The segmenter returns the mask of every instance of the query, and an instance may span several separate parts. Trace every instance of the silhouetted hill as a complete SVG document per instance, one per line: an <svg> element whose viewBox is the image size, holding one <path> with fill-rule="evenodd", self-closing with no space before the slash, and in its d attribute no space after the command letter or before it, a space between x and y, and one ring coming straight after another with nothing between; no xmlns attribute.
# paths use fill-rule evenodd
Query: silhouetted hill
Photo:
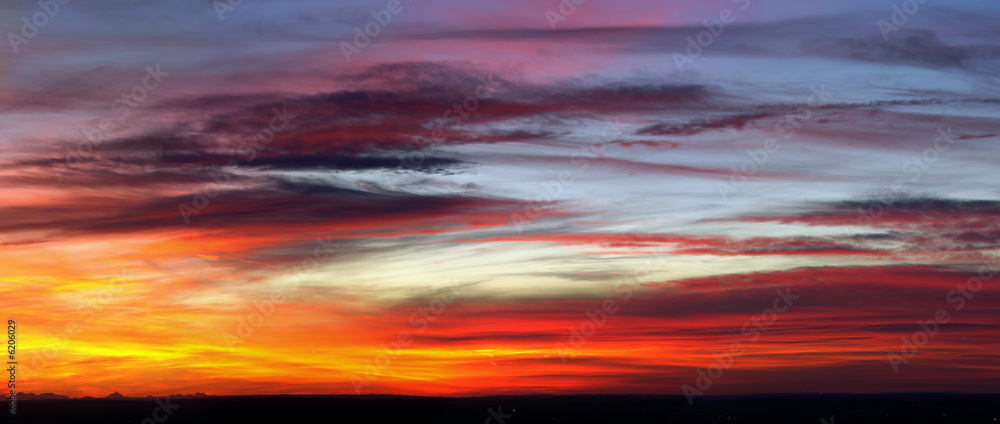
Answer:
<svg viewBox="0 0 1000 424"><path fill-rule="evenodd" d="M130 397L124 396L117 391L103 398L98 398L90 396L86 396L77 398L72 398L68 396L48 393L39 394L19 392L16 396L18 401L51 400L67 400L71 399L76 400L108 399L113 400L151 400L157 398L153 396L147 396L142 398ZM203 398L211 396L204 393L197 392L193 394L175 394L167 396L170 398Z"/></svg>
<svg viewBox="0 0 1000 424"><path fill-rule="evenodd" d="M27 400L51 400L64 399L62 400L71 399L67 396L59 395L51 393L47 393L37 394L20 392L16 394L16 398L18 401Z"/></svg>
<svg viewBox="0 0 1000 424"><path fill-rule="evenodd" d="M388 396L191 396L163 398L140 398L130 402L101 399L38 400L20 403L17 418L8 422L27 423L47 423L70 422L77 424L141 423L159 408L170 408L167 423L201 424L205 423L326 422L401 423L414 424L482 423L493 417L491 424L500 424L498 417L503 417L505 424L547 423L551 424L708 423L746 424L765 423L824 424L821 420L844 424L995 423L1000 417L1000 394L796 394L792 395L711 396L696 398L693 405L689 405L683 396L652 396L642 395L506 396L463 398ZM156 416L163 418L162 410Z"/></svg>

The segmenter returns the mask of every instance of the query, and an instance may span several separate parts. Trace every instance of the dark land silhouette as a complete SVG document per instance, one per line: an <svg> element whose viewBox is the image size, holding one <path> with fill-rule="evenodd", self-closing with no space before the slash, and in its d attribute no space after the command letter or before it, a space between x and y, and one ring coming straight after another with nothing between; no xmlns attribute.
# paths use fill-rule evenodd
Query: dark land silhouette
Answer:
<svg viewBox="0 0 1000 424"><path fill-rule="evenodd" d="M164 423L190 424L213 423L407 423L474 423L511 424L544 423L590 423L613 424L640 423L800 423L809 424L896 423L1000 423L1000 394L814 394L715 396L698 397L691 406L683 396L623 395L545 395L460 398L377 395L351 396L319 395L208 396L203 394L163 397L127 398L116 393L108 398L52 398L52 394L29 396L19 399L17 417L5 416L3 422L27 423L122 424ZM165 406L171 410L169 414L157 409Z"/></svg>

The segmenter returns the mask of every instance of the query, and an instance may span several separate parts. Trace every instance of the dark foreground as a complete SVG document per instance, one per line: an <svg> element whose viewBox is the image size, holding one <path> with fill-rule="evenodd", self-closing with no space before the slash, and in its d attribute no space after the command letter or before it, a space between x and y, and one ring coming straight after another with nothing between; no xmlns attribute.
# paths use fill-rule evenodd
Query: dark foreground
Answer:
<svg viewBox="0 0 1000 424"><path fill-rule="evenodd" d="M407 424L430 423L522 424L533 423L778 423L782 424L919 423L1000 424L1000 395L909 394L847 395L768 395L697 398L691 407L682 396L624 396L602 395L563 396L508 396L473 398L431 398L392 396L279 396L171 398L167 404L150 399L108 400L104 399L38 400L19 401L17 417L11 417L5 410L1 422L31 423L118 424L168 423L174 424L225 423L390 423Z"/></svg>

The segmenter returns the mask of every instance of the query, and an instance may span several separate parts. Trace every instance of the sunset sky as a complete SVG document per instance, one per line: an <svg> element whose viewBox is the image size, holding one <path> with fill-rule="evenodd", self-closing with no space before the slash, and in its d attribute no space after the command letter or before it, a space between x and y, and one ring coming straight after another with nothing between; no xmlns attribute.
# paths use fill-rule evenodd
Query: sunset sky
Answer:
<svg viewBox="0 0 1000 424"><path fill-rule="evenodd" d="M806 392L999 392L1000 333L1000 187L1000 9L995 1L783 0L632 1L284 0L141 2L118 0L58 1L47 12L37 1L4 2L0 10L0 188L0 314L18 323L18 391L76 396L205 394L368 394L451 395L609 393L681 394L738 342L744 350L702 391L704 395Z"/></svg>

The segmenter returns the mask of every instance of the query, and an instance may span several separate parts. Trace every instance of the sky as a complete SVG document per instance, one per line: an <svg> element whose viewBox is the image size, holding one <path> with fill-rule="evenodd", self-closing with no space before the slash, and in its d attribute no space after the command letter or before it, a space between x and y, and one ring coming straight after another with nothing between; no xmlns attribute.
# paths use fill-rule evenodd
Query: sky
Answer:
<svg viewBox="0 0 1000 424"><path fill-rule="evenodd" d="M50 3L4 1L0 13L0 185L0 310L17 328L18 391L76 396L208 394L368 394L447 395L622 393L709 395L809 392L997 392L1000 379L1000 278L1000 192L994 172L1000 152L1000 10L993 1L561 1L464 2L453 0L332 1L274 0L159 2L57 0Z"/></svg>

